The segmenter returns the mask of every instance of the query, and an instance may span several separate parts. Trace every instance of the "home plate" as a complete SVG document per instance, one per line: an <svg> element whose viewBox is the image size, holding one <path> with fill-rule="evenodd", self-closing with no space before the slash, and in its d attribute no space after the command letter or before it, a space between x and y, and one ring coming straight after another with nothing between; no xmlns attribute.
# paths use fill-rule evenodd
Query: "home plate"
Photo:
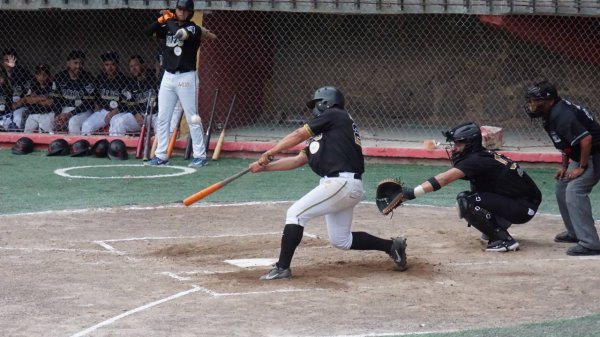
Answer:
<svg viewBox="0 0 600 337"><path fill-rule="evenodd" d="M258 258L254 259L243 259L225 260L224 262L243 268L262 266L270 266L277 262L277 259L269 258Z"/></svg>

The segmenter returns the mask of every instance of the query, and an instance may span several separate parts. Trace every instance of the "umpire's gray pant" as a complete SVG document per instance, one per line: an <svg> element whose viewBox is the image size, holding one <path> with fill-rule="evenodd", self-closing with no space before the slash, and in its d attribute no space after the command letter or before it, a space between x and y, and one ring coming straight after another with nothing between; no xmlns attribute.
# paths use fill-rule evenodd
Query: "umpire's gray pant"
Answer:
<svg viewBox="0 0 600 337"><path fill-rule="evenodd" d="M576 236L580 245L589 249L600 250L600 240L595 226L589 194L600 179L600 154L596 154L590 157L588 167L580 177L572 180L565 179L557 180L555 192L560 213L566 228L570 234ZM569 166L569 171L579 166L579 163L572 161Z"/></svg>

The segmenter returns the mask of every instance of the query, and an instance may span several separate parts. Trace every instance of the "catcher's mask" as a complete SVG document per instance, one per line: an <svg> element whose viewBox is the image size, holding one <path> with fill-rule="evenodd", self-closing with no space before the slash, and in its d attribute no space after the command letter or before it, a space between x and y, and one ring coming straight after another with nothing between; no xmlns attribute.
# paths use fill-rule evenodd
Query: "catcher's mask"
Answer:
<svg viewBox="0 0 600 337"><path fill-rule="evenodd" d="M91 153L95 156L100 158L107 157L108 150L109 146L109 144L108 140L104 139L100 139L93 145L91 149Z"/></svg>
<svg viewBox="0 0 600 337"><path fill-rule="evenodd" d="M306 103L307 107L312 110L312 113L316 116L318 116L327 109L331 108L336 106L343 109L345 104L345 99L343 94L340 90L335 87L331 86L326 86L316 90L314 94L312 99Z"/></svg>
<svg viewBox="0 0 600 337"><path fill-rule="evenodd" d="M114 160L128 160L128 156L127 149L125 144L122 140L118 139L117 139L112 141L111 140L110 145L108 151L108 155L109 159Z"/></svg>
<svg viewBox="0 0 600 337"><path fill-rule="evenodd" d="M524 108L525 113L532 119L542 117L550 110L551 106L548 102L554 102L558 97L556 87L551 83L544 80L533 84L527 87L525 97L526 102Z"/></svg>
<svg viewBox="0 0 600 337"><path fill-rule="evenodd" d="M90 143L86 140L82 139L77 141L71 145L71 157L85 156L89 154L90 147Z"/></svg>
<svg viewBox="0 0 600 337"><path fill-rule="evenodd" d="M33 152L34 146L34 142L28 137L22 137L17 140L17 141L12 148L12 153L16 155L24 155Z"/></svg>
<svg viewBox="0 0 600 337"><path fill-rule="evenodd" d="M185 10L189 12L187 18L187 20L191 20L194 14L194 1L192 0L178 0L175 7L176 9Z"/></svg>
<svg viewBox="0 0 600 337"><path fill-rule="evenodd" d="M479 126L473 122L469 122L458 125L449 131L441 133L446 137L446 141L450 144L445 148L449 158L453 164L470 153L479 151L483 149L482 142L482 135Z"/></svg>
<svg viewBox="0 0 600 337"><path fill-rule="evenodd" d="M69 145L67 141L63 139L57 139L53 141L49 144L49 146L47 156L65 156L70 154L70 149Z"/></svg>

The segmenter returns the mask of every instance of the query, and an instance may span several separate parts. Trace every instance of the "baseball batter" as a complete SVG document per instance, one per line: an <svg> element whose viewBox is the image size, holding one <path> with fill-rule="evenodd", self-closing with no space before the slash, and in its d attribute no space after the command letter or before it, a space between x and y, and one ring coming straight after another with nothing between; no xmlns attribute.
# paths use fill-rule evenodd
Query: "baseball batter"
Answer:
<svg viewBox="0 0 600 337"><path fill-rule="evenodd" d="M268 273L260 278L264 280L291 278L290 264L296 248L302 240L304 227L313 218L324 216L330 242L334 247L345 250L379 250L390 255L399 270L406 270L405 239L399 237L391 240L382 239L365 232L351 232L354 208L361 200L364 193L362 179L364 171L364 158L362 153L361 140L358 127L348 113L344 110L345 100L341 91L334 87L322 87L315 92L313 98L306 104L312 110L314 118L306 124L288 135L249 166L251 172L290 170L308 164L315 173L321 177L319 185L293 204L287 211L281 244L279 260ZM272 156L306 141L307 145L298 155L271 161Z"/></svg>
<svg viewBox="0 0 600 337"><path fill-rule="evenodd" d="M188 123L193 143L193 156L192 165L201 166L206 164L206 153L203 138L202 124L191 123L193 116L197 114L199 80L196 71L196 58L202 37L217 38L214 34L190 21L194 10L194 4L192 0L177 0L175 14L170 11L164 11L162 16L145 31L150 35L155 34L157 38L166 40L162 53L164 72L159 91L158 102L159 103L156 130L158 142L154 157L145 164L152 166L168 165L167 149L170 136L170 127L173 111L178 100L180 101Z"/></svg>

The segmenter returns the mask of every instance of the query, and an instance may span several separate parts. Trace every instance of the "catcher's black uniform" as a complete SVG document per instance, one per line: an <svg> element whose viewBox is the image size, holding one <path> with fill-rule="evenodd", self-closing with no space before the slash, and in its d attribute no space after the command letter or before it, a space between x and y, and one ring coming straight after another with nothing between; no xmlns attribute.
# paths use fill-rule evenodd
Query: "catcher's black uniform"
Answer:
<svg viewBox="0 0 600 337"><path fill-rule="evenodd" d="M455 162L453 166L465 174L464 180L470 180L471 192L477 192L480 199L479 206L496 215L516 224L524 223L530 220L535 214L542 200L541 193L536 184L520 166L505 156L496 152L487 150L470 153Z"/></svg>

